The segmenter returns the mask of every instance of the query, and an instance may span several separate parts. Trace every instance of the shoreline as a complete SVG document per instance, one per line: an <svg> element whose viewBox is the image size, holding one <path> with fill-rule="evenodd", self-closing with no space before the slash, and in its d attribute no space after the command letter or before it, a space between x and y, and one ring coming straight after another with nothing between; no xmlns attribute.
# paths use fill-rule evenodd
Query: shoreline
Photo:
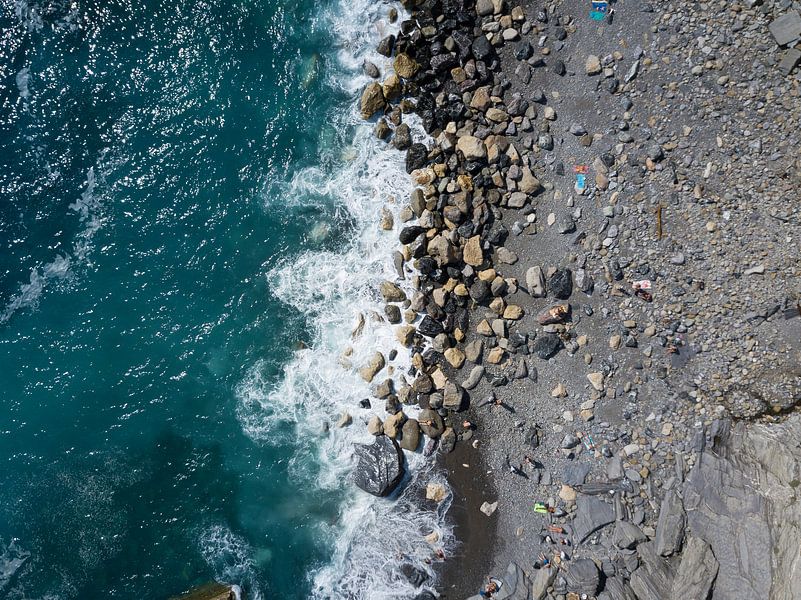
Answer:
<svg viewBox="0 0 801 600"><path fill-rule="evenodd" d="M389 322L397 324L398 340L410 349L413 370L390 388L384 419L374 416L368 427L374 435L394 438L409 452L407 437L437 440L454 495L449 515L461 544L455 556L446 558L438 591L446 598L473 596L486 576L501 576L514 561L535 598L632 593L643 599L659 587L699 597L733 588L739 577L758 595L766 592L760 576L723 557L733 538L734 518L713 532L708 524L725 515L710 515L693 499L715 491L698 491L715 452L739 442L729 433L733 419L738 437L792 432L798 421L785 418L801 403L801 378L795 366L801 356L801 275L791 249L799 230L780 199L793 191L801 161L783 150L799 121L799 75L783 74L779 60L789 49L767 47L745 31L765 31L789 9L769 1L761 8L737 4L720 13L683 1L669 13L658 7L614 3L614 19L592 20L586 2L571 0L542 6L481 0L419 5L404 3L414 18L401 23L399 37L380 41L378 51L392 62L395 72L364 64L373 80L360 99L362 118L375 120L375 134L406 153L406 169L417 186L399 216L404 221L394 267L416 290L410 298L389 280L380 286ZM769 101L760 101L759 88L739 80L754 52L771 52L771 59L751 73L771 89ZM742 142L743 132L733 119L746 106L760 142ZM434 145L422 144L403 122L414 111ZM744 497L771 501L770 495L737 480ZM757 178L750 175L755 160L774 161ZM781 557L767 569L783 573L792 560ZM777 526L764 511L754 515L769 530ZM403 413L405 404L420 408L417 420ZM696 39L699 28L725 33ZM751 226L754 222L769 225L768 234ZM418 600L432 598L422 587ZM688 583L690 573L705 574Z"/></svg>

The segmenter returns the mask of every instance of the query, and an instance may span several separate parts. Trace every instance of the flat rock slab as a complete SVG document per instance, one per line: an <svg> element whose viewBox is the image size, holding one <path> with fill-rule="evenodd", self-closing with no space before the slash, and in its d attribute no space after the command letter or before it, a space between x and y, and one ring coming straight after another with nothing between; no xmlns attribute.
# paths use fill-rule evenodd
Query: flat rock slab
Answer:
<svg viewBox="0 0 801 600"><path fill-rule="evenodd" d="M720 566L713 598L743 600L769 597L772 583L771 566L773 544L769 528L767 503L764 498L753 486L749 477L727 460L706 450L691 472L684 490L684 501L690 530L709 544Z"/></svg>
<svg viewBox="0 0 801 600"><path fill-rule="evenodd" d="M593 533L599 529L615 521L615 512L613 507L602 500L596 497L579 494L577 498L577 508L573 523L574 535L576 544L582 543Z"/></svg>
<svg viewBox="0 0 801 600"><path fill-rule="evenodd" d="M801 15L796 11L790 11L775 19L769 26L769 30L774 37L778 45L783 46L801 38Z"/></svg>
<svg viewBox="0 0 801 600"><path fill-rule="evenodd" d="M780 72L784 75L789 75L801 61L801 50L795 48L791 48L786 51L778 66Z"/></svg>

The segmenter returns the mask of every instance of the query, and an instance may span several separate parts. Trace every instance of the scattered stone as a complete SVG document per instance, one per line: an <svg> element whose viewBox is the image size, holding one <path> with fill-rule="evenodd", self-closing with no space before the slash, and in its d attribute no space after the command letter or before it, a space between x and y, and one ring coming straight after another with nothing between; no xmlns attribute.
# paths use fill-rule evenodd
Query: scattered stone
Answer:
<svg viewBox="0 0 801 600"><path fill-rule="evenodd" d="M487 516L491 516L496 510L498 505L498 501L491 503L485 501L480 507L480 511Z"/></svg>

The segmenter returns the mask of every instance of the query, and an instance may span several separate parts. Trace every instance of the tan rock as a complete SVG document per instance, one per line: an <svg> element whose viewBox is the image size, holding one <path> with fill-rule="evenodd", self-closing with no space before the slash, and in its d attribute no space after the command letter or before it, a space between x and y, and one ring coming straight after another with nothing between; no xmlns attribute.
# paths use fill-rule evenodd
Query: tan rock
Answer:
<svg viewBox="0 0 801 600"><path fill-rule="evenodd" d="M419 69L419 64L411 57L404 53L399 53L396 57L393 64L394 69L397 75L405 79L413 78Z"/></svg>
<svg viewBox="0 0 801 600"><path fill-rule="evenodd" d="M600 60L597 55L589 55L586 60L585 65L585 71L587 75L595 75L600 73L602 69Z"/></svg>
<svg viewBox="0 0 801 600"><path fill-rule="evenodd" d="M489 87L486 86L476 89L471 100L470 107L483 112L484 111L491 106L490 92Z"/></svg>
<svg viewBox="0 0 801 600"><path fill-rule="evenodd" d="M484 336L493 336L494 333L490 324L487 319L483 319L477 326L477 333Z"/></svg>
<svg viewBox="0 0 801 600"><path fill-rule="evenodd" d="M386 105L382 87L379 83L374 82L366 86L363 92L360 103L361 115L363 119L369 119L376 113L383 110Z"/></svg>
<svg viewBox="0 0 801 600"><path fill-rule="evenodd" d="M404 346L410 346L415 332L416 332L416 328L411 325L401 325L396 331L396 337L399 342Z"/></svg>
<svg viewBox="0 0 801 600"><path fill-rule="evenodd" d="M473 136L466 135L459 138L457 142L457 148L464 156L468 160L484 160L487 156L487 150L482 140Z"/></svg>
<svg viewBox="0 0 801 600"><path fill-rule="evenodd" d="M476 267L480 266L484 261L483 251L481 247L481 239L479 235L469 238L463 249L463 259L466 264Z"/></svg>
<svg viewBox="0 0 801 600"><path fill-rule="evenodd" d="M505 353L503 349L504 348L496 347L491 349L487 356L487 361L491 364L499 364L503 359Z"/></svg>
<svg viewBox="0 0 801 600"><path fill-rule="evenodd" d="M427 484L426 489L426 499L431 500L437 503L442 502L446 498L447 494L447 490L444 485L438 483L434 483L432 482Z"/></svg>
<svg viewBox="0 0 801 600"><path fill-rule="evenodd" d="M559 496L563 501L570 503L575 502L577 495L576 490L570 486L563 484L560 489Z"/></svg>
<svg viewBox="0 0 801 600"><path fill-rule="evenodd" d="M373 355L367 365L361 368L359 371L360 376L368 383L372 381L376 374L382 370L386 364L385 359L382 353L376 351Z"/></svg>
<svg viewBox="0 0 801 600"><path fill-rule="evenodd" d="M503 313L503 319L516 320L521 319L524 314L522 307L515 305L510 305L506 307Z"/></svg>
<svg viewBox="0 0 801 600"><path fill-rule="evenodd" d="M552 397L557 398L562 398L567 396L567 392L566 388L563 383L559 383L550 393Z"/></svg>
<svg viewBox="0 0 801 600"><path fill-rule="evenodd" d="M380 285L380 292L385 301L390 302L401 302L407 299L406 295L400 287L393 283L385 280Z"/></svg>
<svg viewBox="0 0 801 600"><path fill-rule="evenodd" d="M376 436L383 434L383 424L380 418L375 414L368 422L367 429L369 434Z"/></svg>
<svg viewBox="0 0 801 600"><path fill-rule="evenodd" d="M587 378L595 390L600 391L604 390L604 374L601 372L594 372L587 375Z"/></svg>
<svg viewBox="0 0 801 600"><path fill-rule="evenodd" d="M444 351L444 355L447 361L455 368L461 368L465 361L465 356L464 352L457 348L450 348Z"/></svg>
<svg viewBox="0 0 801 600"><path fill-rule="evenodd" d="M403 89L403 85L398 75L396 74L390 74L382 85L382 89L385 100L392 100L398 98L402 93Z"/></svg>

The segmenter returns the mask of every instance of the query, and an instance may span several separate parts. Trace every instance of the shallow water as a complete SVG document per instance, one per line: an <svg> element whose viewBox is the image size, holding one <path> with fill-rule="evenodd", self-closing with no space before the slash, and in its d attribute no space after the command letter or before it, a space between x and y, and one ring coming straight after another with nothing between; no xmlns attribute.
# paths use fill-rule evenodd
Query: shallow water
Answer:
<svg viewBox="0 0 801 600"><path fill-rule="evenodd" d="M0 435L0 596L11 598L162 598L214 577L242 585L251 597L406 597L411 588L397 573L398 557L426 568L431 549L422 537L434 531L450 544L443 511L423 511L415 500L428 477L440 477L418 456L409 459L414 474L398 502L367 498L348 485L353 440L370 441L359 423L373 413L357 408L369 387L337 360L348 346L355 366L378 345L387 349L395 343L391 329L369 317L369 310L381 310L375 284L391 269L389 253L395 235L378 231L379 206L409 194L400 156L381 148L353 111L363 57L386 30L386 5L363 2L180 1L165 3L145 2L0 2ZM355 415L353 428L320 432L345 409ZM368 315L362 338L349 339L360 310Z"/></svg>

